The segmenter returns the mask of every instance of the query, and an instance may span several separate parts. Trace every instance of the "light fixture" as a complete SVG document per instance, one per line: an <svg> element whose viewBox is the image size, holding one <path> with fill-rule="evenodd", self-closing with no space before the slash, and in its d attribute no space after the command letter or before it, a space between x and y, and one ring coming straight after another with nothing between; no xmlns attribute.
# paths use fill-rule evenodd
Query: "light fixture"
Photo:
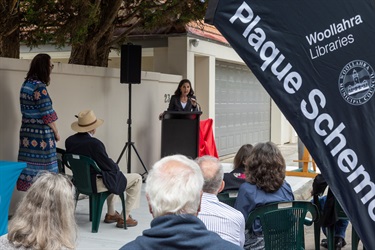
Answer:
<svg viewBox="0 0 375 250"><path fill-rule="evenodd" d="M197 47L199 44L199 39L191 39L190 42L194 47Z"/></svg>

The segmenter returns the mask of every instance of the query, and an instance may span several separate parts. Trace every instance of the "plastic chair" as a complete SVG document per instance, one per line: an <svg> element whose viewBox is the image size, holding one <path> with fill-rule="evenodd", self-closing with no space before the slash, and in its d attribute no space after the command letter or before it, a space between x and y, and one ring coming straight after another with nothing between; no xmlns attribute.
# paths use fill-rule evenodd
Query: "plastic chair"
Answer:
<svg viewBox="0 0 375 250"><path fill-rule="evenodd" d="M218 193L217 198L218 196L219 201L224 203L232 207L234 207L235 202L237 197L231 197L229 193L225 192L223 193Z"/></svg>
<svg viewBox="0 0 375 250"><path fill-rule="evenodd" d="M327 232L328 250L334 250L335 248L334 244L335 240L335 224L332 225L328 227L327 228ZM315 249L318 250L320 249L320 234L321 222L317 220L314 224ZM342 219L349 220L349 219L336 199L335 198L335 202L334 206L336 217L337 215L337 220ZM352 241L351 245L352 245L351 249L353 250L357 250L360 239L354 228L352 228ZM319 202L319 196L314 194L313 198L313 202L317 205L320 216L322 213L322 209ZM365 247L362 248L365 250Z"/></svg>
<svg viewBox="0 0 375 250"><path fill-rule="evenodd" d="M107 191L99 193L94 193L92 185L90 169L93 169L100 176L101 170L97 165L95 161L88 157L80 155L70 154L64 154L63 160L69 168L70 167L73 173L73 182L77 190L76 195L76 203L80 193L85 194L89 196L90 216L90 221L92 221L92 232L97 233L99 227L103 205L108 196L111 195L111 192ZM123 193L119 195L121 199L124 218L124 222L126 221L125 208L125 199ZM124 223L124 229L126 229L126 223Z"/></svg>
<svg viewBox="0 0 375 250"><path fill-rule="evenodd" d="M255 220L259 218L261 223L265 246L265 250L294 250L292 249L300 250L304 249L304 225L310 226L315 221L318 219L319 215L317 208L315 205L308 201L292 201L290 202L282 202L266 204L257 208L250 213L246 222L246 228L250 233L252 230L252 226ZM307 217L307 213L311 214L311 218Z"/></svg>
<svg viewBox="0 0 375 250"><path fill-rule="evenodd" d="M66 152L65 150L60 148L56 148L57 158L58 165L58 169L59 173L64 174L65 174L65 163L64 165L63 157Z"/></svg>

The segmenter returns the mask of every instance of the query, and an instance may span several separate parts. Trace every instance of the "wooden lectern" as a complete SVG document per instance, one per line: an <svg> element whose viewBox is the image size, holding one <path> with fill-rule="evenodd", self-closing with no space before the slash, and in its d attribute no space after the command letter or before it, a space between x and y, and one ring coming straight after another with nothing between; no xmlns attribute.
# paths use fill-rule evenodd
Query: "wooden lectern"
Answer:
<svg viewBox="0 0 375 250"><path fill-rule="evenodd" d="M187 112L165 111L162 116L162 123L161 146L161 157L176 154L181 154L194 159L198 157L199 143L199 132L200 116L203 112Z"/></svg>

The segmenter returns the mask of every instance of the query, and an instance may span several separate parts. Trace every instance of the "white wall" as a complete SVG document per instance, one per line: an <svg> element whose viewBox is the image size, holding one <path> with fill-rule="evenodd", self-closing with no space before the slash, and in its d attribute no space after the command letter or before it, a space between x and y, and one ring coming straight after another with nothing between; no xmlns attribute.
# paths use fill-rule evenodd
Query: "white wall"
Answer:
<svg viewBox="0 0 375 250"><path fill-rule="evenodd" d="M64 142L67 137L74 133L70 128L71 123L77 119L73 116L83 109L93 109L97 116L104 119L104 124L97 131L96 137L102 140L106 146L109 156L116 161L127 140L128 127L127 123L128 115L128 84L120 84L120 69L54 63L55 67L51 76L51 85L47 88L53 102L53 106L59 117L57 124L61 138L57 146L65 149ZM143 161L148 168L160 158L161 123L157 116L166 109L168 104L164 100L164 95L173 93L182 77L181 76L142 71L142 84L132 84L132 139ZM30 61L17 59L0 58L0 91L1 95L0 102L0 160L17 161L19 137L19 129L21 125L21 116L19 104L19 91L28 69ZM131 168L133 172L144 173L143 168L133 150ZM126 172L126 155L125 153L120 162L121 169Z"/></svg>
<svg viewBox="0 0 375 250"><path fill-rule="evenodd" d="M277 144L293 143L297 143L298 137L295 131L288 121L277 106L272 100L271 102L271 141Z"/></svg>
<svg viewBox="0 0 375 250"><path fill-rule="evenodd" d="M180 37L168 37L168 47L158 48L144 48L142 51L142 69L169 74L177 74L192 81L198 100L202 107L203 114L201 119L211 118L215 119L215 61L218 60L238 64L244 64L242 60L238 55L231 47L209 41L206 39L200 39L198 47L194 47L191 43L192 37L182 36ZM277 144L282 144L297 141L297 136L293 128L273 102L271 108L271 140ZM41 49L34 49L29 53L27 48L22 49L21 57L30 59L39 52L46 51L52 55L56 55L57 61L66 61L69 54L69 47L62 52L56 51L52 46L41 46ZM127 98L127 86L119 87L118 70L110 78L114 77L113 85L115 85L121 92L113 91L117 94ZM115 67L119 68L119 55L117 51L112 51L110 57L110 67ZM175 83L180 82L167 79L167 85L173 84L173 86L168 94L173 94L175 89ZM165 91L157 96L160 105L164 105L162 109L167 106L162 102ZM122 112L126 112L125 117L127 114L127 99L122 102ZM26 72L27 66L25 66L21 75L16 82L23 78ZM121 129L126 130L126 118L124 118ZM134 85L133 92L134 97L137 90L139 86ZM133 103L133 119L135 119L135 109L137 109ZM138 138L134 140L138 149ZM150 101L155 100L155 96L151 96ZM55 87L52 82L51 91ZM133 130L136 125L133 120ZM113 72L110 68L107 72ZM157 86L162 89L165 87ZM16 93L20 90L15 89ZM56 70L52 77L56 74ZM145 80L143 79L141 86ZM135 103L136 98L133 98Z"/></svg>

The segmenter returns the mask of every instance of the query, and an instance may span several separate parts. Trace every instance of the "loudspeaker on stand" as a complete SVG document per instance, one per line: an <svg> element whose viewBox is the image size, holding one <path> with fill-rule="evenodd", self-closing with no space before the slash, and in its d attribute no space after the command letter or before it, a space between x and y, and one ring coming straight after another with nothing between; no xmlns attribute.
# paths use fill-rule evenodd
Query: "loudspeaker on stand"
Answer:
<svg viewBox="0 0 375 250"><path fill-rule="evenodd" d="M128 84L126 83L132 84L134 83L139 84L141 81L141 56L142 50L141 52L142 47L139 45L127 44L121 46L121 59L120 78L120 82L123 83Z"/></svg>

